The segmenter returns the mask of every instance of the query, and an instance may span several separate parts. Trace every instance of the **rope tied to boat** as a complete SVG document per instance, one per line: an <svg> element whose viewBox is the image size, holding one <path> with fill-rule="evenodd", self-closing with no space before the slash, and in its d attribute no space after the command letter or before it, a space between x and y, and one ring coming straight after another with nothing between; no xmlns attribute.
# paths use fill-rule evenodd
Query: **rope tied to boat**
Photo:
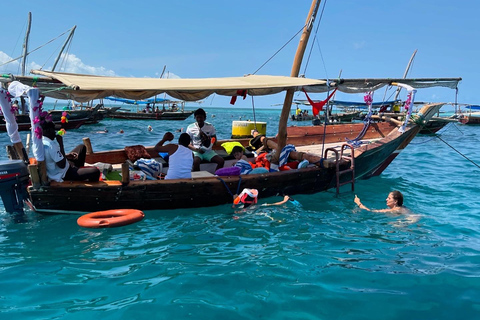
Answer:
<svg viewBox="0 0 480 320"><path fill-rule="evenodd" d="M233 197L234 195L229 188L226 183L223 179L217 176L217 180L218 178L223 184L227 190L229 194ZM239 191L242 180L241 176L239 176L239 181L237 187L236 193L238 196L239 192Z"/></svg>
<svg viewBox="0 0 480 320"><path fill-rule="evenodd" d="M372 91L365 93L364 100L368 107L368 112L363 121L364 125L363 129L361 131L357 136L356 138L352 139L345 138L346 142L355 147L359 147L364 142L360 141L363 138L367 131L369 127L372 120L371 118L373 113L372 107L373 99L373 91Z"/></svg>

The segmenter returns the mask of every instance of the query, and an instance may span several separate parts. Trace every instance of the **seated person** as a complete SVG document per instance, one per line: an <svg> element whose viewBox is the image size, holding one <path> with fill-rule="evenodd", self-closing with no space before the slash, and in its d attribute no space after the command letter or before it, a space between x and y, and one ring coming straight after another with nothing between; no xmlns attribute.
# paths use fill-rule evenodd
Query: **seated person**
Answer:
<svg viewBox="0 0 480 320"><path fill-rule="evenodd" d="M241 169L240 174L247 174L251 172L253 168L244 153L244 149L240 146L236 146L232 149L231 153L237 161L234 164L234 166L238 167Z"/></svg>
<svg viewBox="0 0 480 320"><path fill-rule="evenodd" d="M50 180L61 182L64 180L71 181L83 181L87 180L92 182L99 181L100 175L99 169L95 167L83 167L85 164L86 152L86 148L84 144L79 145L68 154L65 154L62 136L56 134L54 123L45 121L42 125L43 135L42 141L44 146L45 154L45 159L47 170L47 175Z"/></svg>
<svg viewBox="0 0 480 320"><path fill-rule="evenodd" d="M253 138L249 141L249 146L246 148L253 152L257 155L263 152L269 152L272 150L267 146L266 141L266 136L264 135L259 134L258 130L253 130L252 134Z"/></svg>
<svg viewBox="0 0 480 320"><path fill-rule="evenodd" d="M206 112L200 108L194 112L194 115L196 122L187 127L186 133L190 135L192 141L189 147L194 153L193 171L200 171L200 164L203 160L217 164L215 171L223 167L224 165L224 159L211 149L216 142L217 141L212 142L212 138L216 140L216 131L213 125L205 121L206 117Z"/></svg>
<svg viewBox="0 0 480 320"><path fill-rule="evenodd" d="M178 144L170 144L163 146L166 141L173 141L174 136L171 132L167 132L162 139L158 142L154 148L155 152L165 152L169 154L169 168L165 180L174 179L191 178L191 174L193 162L193 156L192 152L189 148L190 141L190 136L186 133L182 133L179 138Z"/></svg>
<svg viewBox="0 0 480 320"><path fill-rule="evenodd" d="M244 153L244 149L243 148L239 146L234 146L231 152L231 154L237 161L242 160L248 161L248 159L245 155Z"/></svg>

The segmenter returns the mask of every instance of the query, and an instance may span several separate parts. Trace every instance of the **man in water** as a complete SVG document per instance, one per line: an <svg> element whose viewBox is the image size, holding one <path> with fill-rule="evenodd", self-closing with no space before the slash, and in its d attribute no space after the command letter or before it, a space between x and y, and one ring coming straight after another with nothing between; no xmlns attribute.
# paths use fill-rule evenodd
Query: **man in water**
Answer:
<svg viewBox="0 0 480 320"><path fill-rule="evenodd" d="M194 156L193 171L200 171L200 165L203 160L217 164L216 171L224 166L224 159L211 149L216 141L216 131L213 125L205 121L206 119L206 112L200 108L194 112L194 115L196 122L187 126L186 133L190 135L192 141L189 147L193 152Z"/></svg>

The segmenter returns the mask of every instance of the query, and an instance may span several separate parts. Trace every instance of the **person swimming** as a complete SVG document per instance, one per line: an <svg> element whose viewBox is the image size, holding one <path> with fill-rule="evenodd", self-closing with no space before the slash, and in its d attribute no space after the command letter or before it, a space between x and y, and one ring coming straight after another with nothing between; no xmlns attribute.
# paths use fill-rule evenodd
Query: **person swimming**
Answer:
<svg viewBox="0 0 480 320"><path fill-rule="evenodd" d="M399 191L396 190L389 193L386 199L386 204L388 208L389 209L371 209L362 204L360 200L356 194L354 200L354 201L360 208L368 211L377 212L385 212L400 213L405 213L404 211L408 210L403 205L403 194Z"/></svg>
<svg viewBox="0 0 480 320"><path fill-rule="evenodd" d="M362 209L373 212L390 213L396 215L400 215L404 216L407 224L411 224L416 222L420 219L420 215L412 213L410 210L403 205L404 199L403 195L400 191L394 190L388 194L386 200L386 204L388 208L384 209L371 209L362 204L360 200L357 195L355 195L354 202ZM401 226L402 224L395 223L396 226Z"/></svg>

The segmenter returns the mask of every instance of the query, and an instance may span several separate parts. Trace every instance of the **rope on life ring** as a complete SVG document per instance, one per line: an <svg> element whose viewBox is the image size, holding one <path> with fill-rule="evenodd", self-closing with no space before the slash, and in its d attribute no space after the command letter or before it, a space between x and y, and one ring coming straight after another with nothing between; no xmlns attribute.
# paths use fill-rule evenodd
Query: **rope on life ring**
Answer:
<svg viewBox="0 0 480 320"><path fill-rule="evenodd" d="M77 224L82 227L91 228L100 228L117 227L126 225L134 223L142 220L145 216L143 212L139 210L131 209L117 209L115 210L110 210L94 212L82 216L77 220Z"/></svg>

